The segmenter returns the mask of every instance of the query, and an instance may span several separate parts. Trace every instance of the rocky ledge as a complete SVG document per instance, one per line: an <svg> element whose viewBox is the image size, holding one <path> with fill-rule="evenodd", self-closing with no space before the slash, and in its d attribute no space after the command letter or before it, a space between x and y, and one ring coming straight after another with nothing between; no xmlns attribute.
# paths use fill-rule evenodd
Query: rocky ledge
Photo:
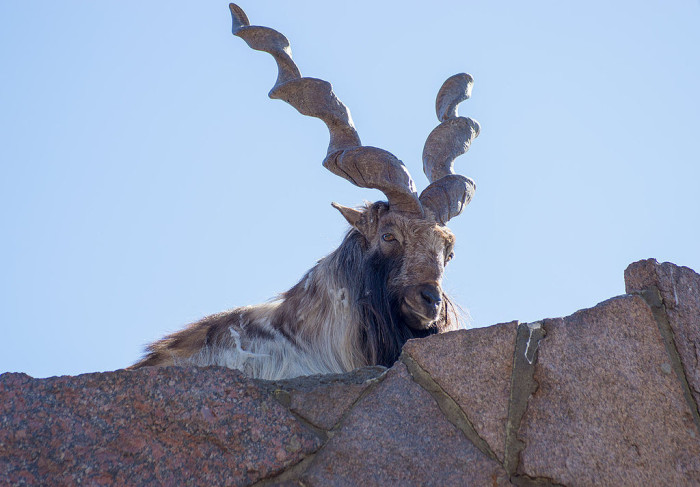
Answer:
<svg viewBox="0 0 700 487"><path fill-rule="evenodd" d="M480 329L464 330L406 343L401 359L391 369L369 368L342 375L308 377L276 382L251 380L229 369L170 367L37 379L16 372L0 375L0 485L255 485L322 486L332 485L577 486L700 485L700 276L689 268L648 260L631 264L625 272L626 294L566 317L531 323L507 323Z"/></svg>

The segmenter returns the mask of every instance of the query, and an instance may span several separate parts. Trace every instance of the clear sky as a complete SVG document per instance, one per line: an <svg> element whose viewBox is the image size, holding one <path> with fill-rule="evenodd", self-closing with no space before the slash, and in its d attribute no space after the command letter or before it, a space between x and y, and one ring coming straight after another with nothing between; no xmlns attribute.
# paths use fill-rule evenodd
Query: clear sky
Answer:
<svg viewBox="0 0 700 487"><path fill-rule="evenodd" d="M147 343L208 314L269 299L294 284L315 261L338 246L347 226L330 201L351 205L382 198L379 192L355 187L320 166L329 140L324 124L266 96L276 79L275 61L232 35L226 1L35 2L8 0L0 3L0 321L0 371L22 371L38 377L117 369L133 363ZM444 286L471 315L470 327L563 316L624 292L623 271L630 262L651 257L700 270L700 134L700 4L697 0L478 2L349 1L240 1L253 24L271 26L288 36L301 74L327 79L350 110L364 144L385 148L404 161L421 190L427 183L421 171L421 150L427 134L437 125L433 100L444 78L464 70L476 78L472 99L460 105L460 113L479 120L483 129L469 152L456 161L457 170L478 182L474 201L449 225L458 238L455 260L449 265Z"/></svg>

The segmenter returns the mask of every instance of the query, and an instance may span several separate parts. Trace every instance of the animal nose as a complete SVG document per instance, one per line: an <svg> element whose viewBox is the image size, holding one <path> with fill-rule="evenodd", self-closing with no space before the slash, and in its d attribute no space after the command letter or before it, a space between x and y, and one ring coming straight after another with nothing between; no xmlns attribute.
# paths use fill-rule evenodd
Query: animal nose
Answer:
<svg viewBox="0 0 700 487"><path fill-rule="evenodd" d="M436 285L425 284L420 286L420 295L427 306L432 307L438 307L442 301L440 289Z"/></svg>

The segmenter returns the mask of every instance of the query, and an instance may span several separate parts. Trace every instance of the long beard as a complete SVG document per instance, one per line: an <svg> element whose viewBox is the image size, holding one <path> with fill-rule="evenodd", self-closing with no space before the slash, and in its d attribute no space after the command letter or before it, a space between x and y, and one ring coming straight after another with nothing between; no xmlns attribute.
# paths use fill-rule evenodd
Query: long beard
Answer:
<svg viewBox="0 0 700 487"><path fill-rule="evenodd" d="M389 290L388 285L392 270L400 268L401 260L388 258L376 252L366 259L363 277L363 284L358 301L361 309L362 319L362 327L360 333L361 344L368 363L377 365L390 366L397 360L405 343L408 339L425 337L438 332L438 325L434 324L423 330L413 330L406 324L401 312L401 297Z"/></svg>

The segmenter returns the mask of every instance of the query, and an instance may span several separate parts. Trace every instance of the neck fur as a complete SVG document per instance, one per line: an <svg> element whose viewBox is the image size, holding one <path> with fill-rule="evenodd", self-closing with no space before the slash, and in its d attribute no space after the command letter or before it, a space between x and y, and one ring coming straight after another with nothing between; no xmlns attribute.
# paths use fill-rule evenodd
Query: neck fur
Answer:
<svg viewBox="0 0 700 487"><path fill-rule="evenodd" d="M430 335L451 327L451 317L447 306L443 317L435 324L426 330L413 330L405 324L399 312L400 300L387 289L390 271L401 263L376 253L368 253L366 239L356 230L351 230L339 247L310 270L299 283L284 294L272 320L285 336L291 335L297 339L300 347L309 347L330 369L345 371L368 365L379 365L390 366L396 361L406 340Z"/></svg>

